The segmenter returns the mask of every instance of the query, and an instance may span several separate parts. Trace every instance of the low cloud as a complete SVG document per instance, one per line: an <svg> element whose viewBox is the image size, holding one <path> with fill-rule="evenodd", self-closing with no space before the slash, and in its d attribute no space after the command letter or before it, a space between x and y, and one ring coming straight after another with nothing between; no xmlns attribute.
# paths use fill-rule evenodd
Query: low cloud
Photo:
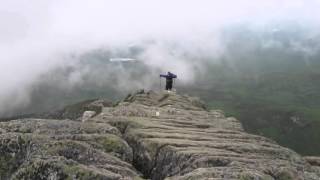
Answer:
<svg viewBox="0 0 320 180"><path fill-rule="evenodd" d="M71 1L4 0L0 8L0 79L1 83L0 96L0 116L21 112L37 110L30 107L37 98L45 100L51 96L58 95L53 93L45 94L41 97L35 96L36 92L44 92L44 88L55 89L66 94L76 91L84 91L91 87L96 89L108 87L113 92L125 92L139 88L146 88L153 89L158 88L158 73L170 71L177 73L181 84L191 84L197 79L196 75L200 73L205 74L206 63L218 61L222 59L234 60L243 58L247 58L259 49L267 50L274 49L302 54L307 64L309 58L318 55L320 34L318 33L320 18L318 11L320 4L319 0L310 0L306 1L298 0L266 0L254 2L247 0L234 1L228 0L223 2L212 0L195 1L167 0L155 2L146 0L130 1L95 0L90 1L69 0ZM109 63L110 58L130 58L137 59L138 63Z"/></svg>

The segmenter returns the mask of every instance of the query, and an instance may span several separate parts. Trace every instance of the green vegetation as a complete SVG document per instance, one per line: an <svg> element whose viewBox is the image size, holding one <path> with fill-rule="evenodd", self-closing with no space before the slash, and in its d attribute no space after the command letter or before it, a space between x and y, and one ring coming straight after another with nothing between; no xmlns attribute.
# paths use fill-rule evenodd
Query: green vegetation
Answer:
<svg viewBox="0 0 320 180"><path fill-rule="evenodd" d="M93 179L91 180L98 179L104 179L106 178L97 173L92 172L94 171L89 171L89 170L79 166L74 165L72 166L68 165L70 166L64 166L64 172L69 175L66 179L68 180L72 180L76 178L77 179Z"/></svg>
<svg viewBox="0 0 320 180"><path fill-rule="evenodd" d="M315 61L311 64L307 65L295 64L290 61L278 63L276 62L270 63L274 68L269 68L259 64L253 65L244 61L244 64L239 65L238 69L233 70L224 63L211 65L209 68L213 70L210 75L193 88L186 87L183 91L193 95L199 96L207 102L210 108L224 110L227 116L233 116L240 120L243 124L245 129L249 132L269 137L275 140L282 145L289 147L304 155L320 155L320 64ZM248 68L252 72L247 72Z"/></svg>
<svg viewBox="0 0 320 180"><path fill-rule="evenodd" d="M106 178L102 175L89 170L74 162L61 159L46 160L42 159L34 159L33 161L28 164L26 164L20 168L18 172L16 173L12 179L37 179L41 180L48 179L48 177L54 177L57 179L65 179L69 180L74 179L104 179Z"/></svg>
<svg viewBox="0 0 320 180"><path fill-rule="evenodd" d="M97 138L96 141L99 144L101 144L104 151L110 153L110 152L114 152L122 154L125 152L127 147L125 145L121 138L117 136L111 134L107 136L102 138Z"/></svg>
<svg viewBox="0 0 320 180"><path fill-rule="evenodd" d="M16 171L23 162L28 153L27 150L29 143L27 140L19 136L17 136L15 140L5 139L4 140L0 142L0 154L1 152L0 161L0 179L8 179L10 175L11 174Z"/></svg>

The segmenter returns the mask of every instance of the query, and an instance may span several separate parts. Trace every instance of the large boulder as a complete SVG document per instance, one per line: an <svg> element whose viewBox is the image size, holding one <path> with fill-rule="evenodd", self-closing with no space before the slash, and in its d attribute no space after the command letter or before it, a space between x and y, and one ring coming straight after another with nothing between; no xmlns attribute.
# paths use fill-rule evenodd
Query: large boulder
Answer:
<svg viewBox="0 0 320 180"><path fill-rule="evenodd" d="M82 122L84 122L88 120L97 114L96 113L95 111L85 111L82 116Z"/></svg>

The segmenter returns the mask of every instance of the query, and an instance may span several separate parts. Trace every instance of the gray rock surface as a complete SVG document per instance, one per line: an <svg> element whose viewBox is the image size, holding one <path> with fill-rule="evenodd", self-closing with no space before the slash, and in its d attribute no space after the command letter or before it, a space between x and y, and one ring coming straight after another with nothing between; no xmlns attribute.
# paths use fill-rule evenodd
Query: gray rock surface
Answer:
<svg viewBox="0 0 320 180"><path fill-rule="evenodd" d="M0 179L131 179L141 176L130 163L132 159L132 148L120 136L120 132L114 127L108 124L84 123L76 121L64 120L25 119L24 119L19 120L14 120L0 123L0 127L2 130L0 137Z"/></svg>
<svg viewBox="0 0 320 180"><path fill-rule="evenodd" d="M246 133L239 121L231 117L225 117L221 110L208 110L205 104L197 98L165 92L157 93L152 91L146 92L142 90L127 96L124 100L113 106L101 106L101 113L82 122L81 121L41 119L19 119L0 123L0 179L143 179L141 178L158 180L167 179L216 179L293 180L320 180L320 162L318 157L303 157L291 150L280 146L271 140L263 137Z"/></svg>
<svg viewBox="0 0 320 180"><path fill-rule="evenodd" d="M82 122L84 122L90 119L91 118L96 115L96 112L94 111L85 111L82 116L82 120L81 118Z"/></svg>

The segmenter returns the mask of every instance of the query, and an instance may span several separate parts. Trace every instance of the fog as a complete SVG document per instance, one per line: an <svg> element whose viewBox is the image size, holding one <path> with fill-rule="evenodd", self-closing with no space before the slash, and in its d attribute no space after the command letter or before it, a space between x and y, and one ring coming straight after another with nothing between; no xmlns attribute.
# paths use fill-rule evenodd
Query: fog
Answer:
<svg viewBox="0 0 320 180"><path fill-rule="evenodd" d="M126 91L142 88L152 89L159 80L157 75L161 72L171 71L179 75L179 83L192 84L195 80L195 72L207 73L202 71L206 61L218 61L221 57L233 59L235 50L237 55L244 54L246 58L257 47L286 50L301 53L307 63L309 56L317 55L320 45L314 41L319 40L320 0L268 0L252 1L246 0L232 1L204 0L200 1L164 0L159 1L141 0L134 1L114 0L94 0L90 1L72 0L67 1L59 0L54 1L44 0L1 0L0 13L0 79L1 83L0 94L0 116L13 114L17 111L32 105L33 95L39 90L39 86L51 89L57 88L62 92L71 92L92 87L96 88L108 86L115 91ZM133 65L117 63L110 65L109 58L120 58L135 59L140 63L139 68L144 68L145 72L135 72ZM285 41L291 42L289 48L273 34L291 34ZM247 33L252 34L255 41L248 42L240 36ZM238 44L238 48L230 48L230 44ZM49 97L43 96L43 103ZM315 43L306 43L307 39Z"/></svg>

